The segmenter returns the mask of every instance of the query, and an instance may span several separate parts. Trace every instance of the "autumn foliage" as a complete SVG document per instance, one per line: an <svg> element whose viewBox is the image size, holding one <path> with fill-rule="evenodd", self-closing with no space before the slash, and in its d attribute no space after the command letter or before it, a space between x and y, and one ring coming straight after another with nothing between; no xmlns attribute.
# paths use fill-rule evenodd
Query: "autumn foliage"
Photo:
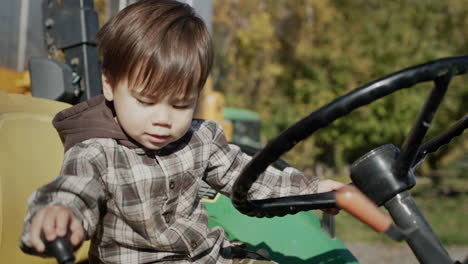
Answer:
<svg viewBox="0 0 468 264"><path fill-rule="evenodd" d="M215 88L225 93L227 105L253 109L259 113L263 122L262 136L265 142L272 138L289 126L333 99L373 80L407 67L444 57L466 55L468 48L468 6L464 0L443 1L437 0L418 1L402 0L395 1L363 0L344 1L340 0L323 1L319 0L215 0L213 18L215 49L216 54L213 75ZM335 168L342 168L369 150L382 144L391 143L400 146L403 141L432 87L433 83L426 83L396 93L353 112L295 147L286 157L290 161L302 169L312 169L319 164ZM466 114L468 107L468 76L454 78L426 139L433 137ZM432 155L428 167L444 166L466 154L467 145L466 134L449 146Z"/></svg>

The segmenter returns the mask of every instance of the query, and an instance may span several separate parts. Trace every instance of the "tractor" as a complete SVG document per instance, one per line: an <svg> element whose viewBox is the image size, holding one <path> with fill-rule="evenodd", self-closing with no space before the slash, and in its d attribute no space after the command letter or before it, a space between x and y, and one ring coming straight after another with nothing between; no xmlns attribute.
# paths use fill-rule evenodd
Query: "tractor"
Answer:
<svg viewBox="0 0 468 264"><path fill-rule="evenodd" d="M253 158L236 183L232 202L206 185L198 190L209 212L209 226L223 226L230 240L258 252L267 253L272 260L281 263L359 263L341 240L334 234L333 217L319 218L312 210L339 206L375 230L397 241L406 241L420 263L461 263L453 261L408 191L416 185L414 170L424 159L426 155L436 151L455 137L461 135L468 126L468 115L464 116L442 134L432 139L423 141L452 78L468 72L468 56L440 59L401 70L357 88L320 108L287 129L263 147L259 139L260 120L256 114L244 109L225 108L223 95L212 87L212 81L208 81L198 106L196 117L210 119L220 122L230 140ZM9 5L8 12L13 13L16 7L21 18L16 28L9 25L2 25L20 40L20 45L14 45L16 52L1 50L3 59L17 53L16 66L3 62L0 71L0 138L1 142L0 163L0 263L52 263L56 260L30 256L22 253L18 247L27 198L34 190L50 181L59 171L64 152L60 139L51 124L52 117L61 110L100 94L101 90L99 59L93 37L99 26L99 19L92 0L70 0L19 1L9 0L3 5ZM435 84L402 146L385 144L368 152L352 164L350 171L351 183L342 189L327 193L262 200L247 200L246 195L253 182L271 163L281 169L287 164L279 158L304 139L354 110L402 89L407 89L418 83L431 81ZM60 263L86 263L89 244L85 243L76 253L69 250L67 240L62 238L48 245L48 253L55 256ZM29 54L22 49L21 41L29 31L37 34L36 30L41 32L43 51ZM185 1L195 7L209 21L210 1ZM28 30L27 17L38 18L35 30ZM28 57L28 72L21 66ZM384 206L391 215L381 212L379 206Z"/></svg>

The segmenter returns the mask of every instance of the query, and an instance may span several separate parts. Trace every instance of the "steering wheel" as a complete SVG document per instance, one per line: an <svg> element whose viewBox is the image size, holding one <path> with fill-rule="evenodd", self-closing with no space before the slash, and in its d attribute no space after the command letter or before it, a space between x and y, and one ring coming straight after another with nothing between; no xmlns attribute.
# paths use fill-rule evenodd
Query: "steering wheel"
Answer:
<svg viewBox="0 0 468 264"><path fill-rule="evenodd" d="M418 158L420 145L435 112L440 103L452 77L458 75L466 73L468 69L468 56L463 56L440 59L399 71L360 87L322 107L290 127L270 142L264 149L257 153L244 169L235 183L231 200L236 209L249 216L262 217L282 216L308 210L334 207L342 200L344 204L337 206L347 206L346 201L339 197L348 197L335 192L257 200L247 200L247 193L260 174L273 162L277 160L283 154L291 149L299 142L310 136L319 129L327 126L335 120L358 108L401 89L410 87L420 82L434 81L435 86L407 139L404 143L396 161L390 170L402 183L397 184L395 188L399 191L411 188L414 184L414 178L407 175L411 167ZM426 146L425 151L434 151L439 147ZM466 116L462 128L456 131L461 134L466 127ZM383 197L381 201L373 201L379 204L391 197ZM447 140L438 140L447 144Z"/></svg>

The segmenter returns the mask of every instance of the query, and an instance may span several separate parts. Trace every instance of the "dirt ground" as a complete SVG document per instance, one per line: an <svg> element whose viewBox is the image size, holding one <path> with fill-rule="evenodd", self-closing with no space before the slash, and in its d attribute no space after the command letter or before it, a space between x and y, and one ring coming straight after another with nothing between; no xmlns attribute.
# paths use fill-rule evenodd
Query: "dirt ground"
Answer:
<svg viewBox="0 0 468 264"><path fill-rule="evenodd" d="M347 246L358 260L362 264L377 264L375 263L384 264L419 264L416 258L406 244L393 245L362 243L346 243ZM464 264L468 264L468 246L452 246L447 248L450 255L454 261L457 260Z"/></svg>

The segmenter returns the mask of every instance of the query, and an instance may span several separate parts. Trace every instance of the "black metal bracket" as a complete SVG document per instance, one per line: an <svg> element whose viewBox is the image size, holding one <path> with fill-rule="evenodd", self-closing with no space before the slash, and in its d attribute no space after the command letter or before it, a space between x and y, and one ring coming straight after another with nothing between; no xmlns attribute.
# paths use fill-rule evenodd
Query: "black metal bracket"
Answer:
<svg viewBox="0 0 468 264"><path fill-rule="evenodd" d="M44 0L42 7L45 39L49 54L52 59L57 59L61 50L64 55L65 63L71 67L73 74L71 77L66 76L62 79L71 79L75 82L73 93L64 97L68 103L76 103L84 101L90 98L101 94L101 73L96 44L93 38L99 28L98 16L94 8L93 0L62 0L60 4L55 0ZM38 87L35 89L50 89L50 87ZM48 99L60 100L60 98L50 98ZM41 71L41 69L36 68L35 71Z"/></svg>

